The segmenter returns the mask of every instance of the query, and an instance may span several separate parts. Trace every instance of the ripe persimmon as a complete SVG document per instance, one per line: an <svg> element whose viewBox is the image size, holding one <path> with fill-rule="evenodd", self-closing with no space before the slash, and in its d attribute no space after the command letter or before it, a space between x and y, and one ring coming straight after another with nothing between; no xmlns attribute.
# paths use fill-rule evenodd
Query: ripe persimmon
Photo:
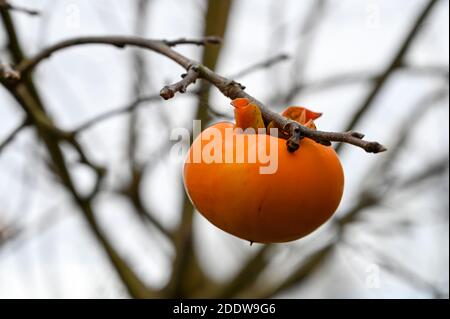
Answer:
<svg viewBox="0 0 450 319"><path fill-rule="evenodd" d="M186 190L193 204L200 213L213 224L219 228L238 237L254 242L268 243L292 241L308 235L329 219L338 207L343 193L344 175L339 159L333 148L319 144L307 138L301 140L299 149L292 153L288 152L285 139L267 134L255 134L237 129L261 129L264 125L259 108L245 99L236 99L232 103L235 107L236 124L229 122L219 122L205 129L194 141L190 149L184 166L183 177ZM321 114L299 107L290 107L282 114L315 130L314 122ZM244 153L256 150L257 155L260 149L269 150L275 155L277 169L270 173L261 173L261 168L268 164L259 157L249 162L252 156ZM195 154L196 151L211 156L213 160ZM244 138L243 142L239 143L238 138Z"/></svg>

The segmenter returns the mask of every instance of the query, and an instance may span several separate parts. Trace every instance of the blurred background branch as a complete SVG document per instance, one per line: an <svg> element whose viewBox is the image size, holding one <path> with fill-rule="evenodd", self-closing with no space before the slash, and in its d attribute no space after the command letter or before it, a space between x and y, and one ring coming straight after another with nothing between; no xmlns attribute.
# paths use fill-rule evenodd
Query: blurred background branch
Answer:
<svg viewBox="0 0 450 319"><path fill-rule="evenodd" d="M40 14L39 11L23 7L15 5L12 4L5 0L0 0L0 9L8 10L13 11L19 12L27 14L31 16L35 16Z"/></svg>

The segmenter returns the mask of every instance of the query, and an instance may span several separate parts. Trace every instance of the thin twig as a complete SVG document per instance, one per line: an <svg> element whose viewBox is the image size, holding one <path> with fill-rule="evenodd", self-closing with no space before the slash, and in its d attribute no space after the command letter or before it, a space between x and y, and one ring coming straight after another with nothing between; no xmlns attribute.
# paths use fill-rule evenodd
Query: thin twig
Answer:
<svg viewBox="0 0 450 319"><path fill-rule="evenodd" d="M188 69L187 73L183 74L182 76L182 80L173 84L164 86L161 90L160 92L160 96L167 100L173 97L174 97L175 93L179 92L181 93L185 93L188 86L195 83L199 76L199 75L195 67L192 67Z"/></svg>
<svg viewBox="0 0 450 319"><path fill-rule="evenodd" d="M145 164L139 167L140 168L135 167L135 170L131 172L132 174L130 182L121 189L119 190L119 194L125 195L127 197L141 217L143 217L148 221L163 235L170 241L173 241L173 237L171 233L159 222L147 208L144 203L140 192L141 192L142 179L144 174L147 167Z"/></svg>
<svg viewBox="0 0 450 319"><path fill-rule="evenodd" d="M449 70L448 65L413 65L402 63L402 64L399 68L400 70L404 70L412 74L412 75L427 76L434 76L441 77L448 80L449 78Z"/></svg>
<svg viewBox="0 0 450 319"><path fill-rule="evenodd" d="M292 64L292 78L293 82L287 93L284 95L283 104L290 104L298 92L298 89L303 81L304 75L309 57L310 57L315 39L316 38L312 36L317 32L322 20L321 17L324 13L327 3L325 0L318 0L313 2L304 21L300 26L299 35L298 37L303 40L298 42L296 50L297 53Z"/></svg>
<svg viewBox="0 0 450 319"><path fill-rule="evenodd" d="M225 284L221 287L214 297L221 298L230 298L235 296L237 292L241 291L247 288L258 278L261 272L265 269L269 262L268 253L273 250L274 244L265 244L252 256L247 260L245 264L240 267L239 271Z"/></svg>
<svg viewBox="0 0 450 319"><path fill-rule="evenodd" d="M449 156L447 155L437 160L430 164L424 169L418 172L414 175L407 178L399 182L401 188L407 188L413 185L416 185L422 181L434 176L442 176L449 167Z"/></svg>
<svg viewBox="0 0 450 319"><path fill-rule="evenodd" d="M133 111L147 102L160 100L160 96L157 94L153 94L155 95L150 95L137 98L129 104L122 107L119 107L100 114L79 125L71 131L73 134L77 135L89 129L93 126L103 121L115 116Z"/></svg>
<svg viewBox="0 0 450 319"><path fill-rule="evenodd" d="M183 38L175 40L163 40L163 41L167 46L171 47L183 44L191 44L195 45L202 46L209 44L221 44L223 40L219 37L215 36L206 36L205 38L199 39L196 40Z"/></svg>
<svg viewBox="0 0 450 319"><path fill-rule="evenodd" d="M26 127L30 124L29 121L25 120L11 132L7 135L7 136L0 144L0 153L2 152L5 147L11 143L18 134L19 133Z"/></svg>
<svg viewBox="0 0 450 319"><path fill-rule="evenodd" d="M31 16L35 16L40 15L40 12L36 10L32 9L30 9L15 5L9 3L8 1L4 0L0 0L0 10L4 9L5 10L9 10L23 13L27 14Z"/></svg>
<svg viewBox="0 0 450 319"><path fill-rule="evenodd" d="M389 147L392 151L386 154L380 162L378 162L379 168L379 172L388 172L388 167L395 162L400 153L400 151L407 142L412 130L416 126L420 119L424 118L427 112L434 106L448 97L449 92L447 87L441 87L430 92L427 92L415 102L413 106L409 109L408 114L397 126L396 133Z"/></svg>
<svg viewBox="0 0 450 319"><path fill-rule="evenodd" d="M306 82L301 82L294 86L292 88L296 95L307 90L308 93L331 89L347 85L352 85L362 83L374 83L380 80L382 75L369 70L365 71L345 72L328 76L323 78ZM420 66L403 64L398 70L412 75L423 76L430 76L441 77L448 80L449 74L448 66L429 65ZM269 99L269 104L285 104L284 101L285 97L279 94Z"/></svg>
<svg viewBox="0 0 450 319"><path fill-rule="evenodd" d="M254 64L236 73L229 77L235 79L244 77L258 70L266 69L269 68L274 65L287 60L290 58L289 55L285 54L286 53L281 53L269 58L265 60Z"/></svg>

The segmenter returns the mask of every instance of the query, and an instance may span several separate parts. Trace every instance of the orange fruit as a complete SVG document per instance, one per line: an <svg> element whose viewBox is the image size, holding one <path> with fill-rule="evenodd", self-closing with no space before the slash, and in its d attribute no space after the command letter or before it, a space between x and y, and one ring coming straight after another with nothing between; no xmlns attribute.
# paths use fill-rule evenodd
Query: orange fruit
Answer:
<svg viewBox="0 0 450 319"><path fill-rule="evenodd" d="M194 206L206 219L219 228L233 235L252 242L271 243L292 241L307 235L319 227L331 217L339 205L343 193L344 179L343 170L338 157L333 148L319 144L307 138L301 140L299 149L292 153L287 151L285 139L265 134L253 134L237 131L235 124L228 122L221 122L208 127L193 141L184 166L183 177L186 190ZM312 120L321 115L302 108L289 107L284 114L295 112L294 120L303 116L302 123L315 128ZM245 101L239 99L233 103L245 108ZM264 151L271 156L251 156L252 152L257 155ZM305 110L303 114L297 113L301 109ZM262 173L265 169L271 173Z"/></svg>

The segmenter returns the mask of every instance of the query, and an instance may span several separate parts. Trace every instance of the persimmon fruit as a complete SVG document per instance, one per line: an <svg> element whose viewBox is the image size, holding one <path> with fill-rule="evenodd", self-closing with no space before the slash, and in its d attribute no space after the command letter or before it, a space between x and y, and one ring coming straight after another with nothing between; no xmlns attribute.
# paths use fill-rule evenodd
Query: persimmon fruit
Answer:
<svg viewBox="0 0 450 319"><path fill-rule="evenodd" d="M344 175L338 156L332 147L322 145L307 138L301 140L299 149L292 153L287 150L285 139L267 134L256 134L258 139L252 138L252 133L238 131L237 128L260 128L264 126L258 107L245 99L236 99L232 103L235 107L236 124L229 122L216 123L204 130L194 141L190 148L184 165L183 176L185 188L194 206L206 219L219 228L233 235L252 242L271 243L292 241L308 235L328 220L338 207L343 193ZM260 168L267 165L258 158L253 162L236 162L240 152L265 147L266 149L271 145L276 146L271 151L276 152L277 168L272 174L261 174ZM282 114L315 130L314 120L321 115L301 107L288 107ZM195 150L207 151L207 148L222 151L222 155L231 151L233 161L210 161L202 158L193 161ZM239 137L244 138L243 147L239 148L236 141Z"/></svg>

